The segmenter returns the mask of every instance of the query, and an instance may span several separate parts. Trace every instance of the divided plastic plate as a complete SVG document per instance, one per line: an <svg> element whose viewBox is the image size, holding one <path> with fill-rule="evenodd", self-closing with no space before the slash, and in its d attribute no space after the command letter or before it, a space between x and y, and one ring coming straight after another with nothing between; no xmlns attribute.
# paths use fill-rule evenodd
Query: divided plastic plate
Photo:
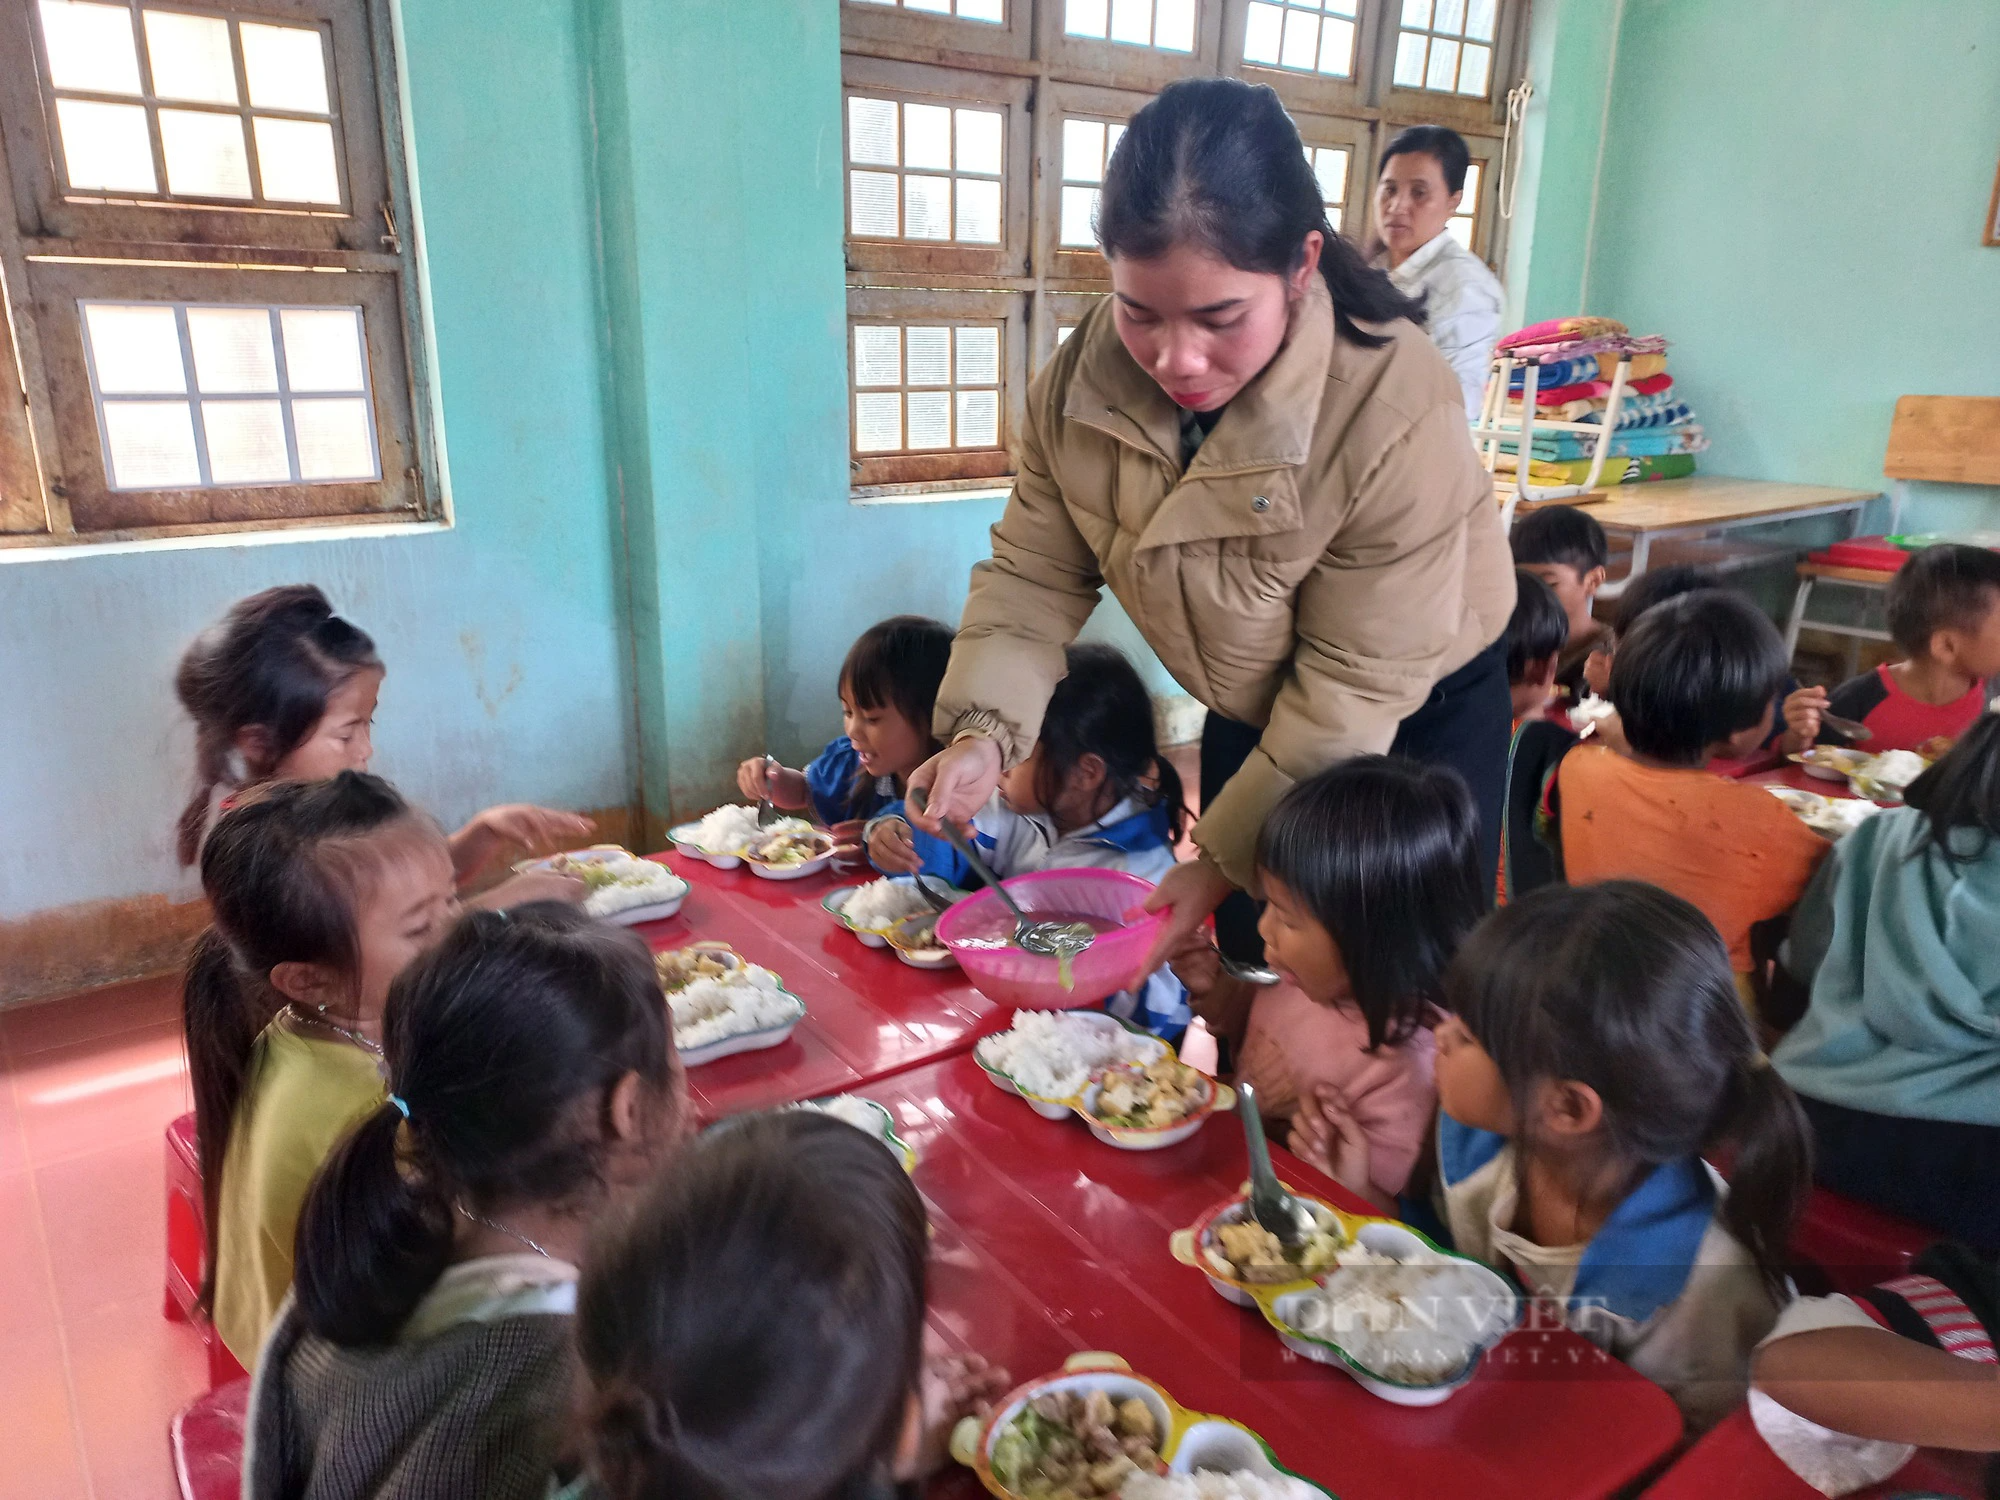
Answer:
<svg viewBox="0 0 2000 1500"><path fill-rule="evenodd" d="M778 989L793 1013L787 1018L766 1028L732 1034L695 1048L681 1048L680 1057L684 1067L692 1068L743 1052L772 1048L782 1044L807 1014L805 1003L785 987L781 978ZM718 960L726 968L733 970L751 966L742 956L723 943L701 941L669 952L702 951ZM668 956L664 953L656 956L656 960Z"/></svg>
<svg viewBox="0 0 2000 1500"><path fill-rule="evenodd" d="M844 1094L818 1098L787 1106L793 1109L815 1109L825 1113L824 1106L836 1099L847 1099L866 1106L879 1121L873 1133L900 1159L906 1173L914 1172L918 1162L917 1151L896 1133L893 1119L887 1107L862 1095Z"/></svg>
<svg viewBox="0 0 2000 1500"><path fill-rule="evenodd" d="M1235 1090L1204 1076L1206 1100L1194 1113L1171 1126L1139 1129L1108 1125L1093 1113L1101 1086L1094 1076L1080 1093L1065 1099L1047 1098L1022 1089L1011 1076L990 1064L983 1054L986 1038L974 1046L973 1057L994 1087L1021 1098L1028 1107L1046 1119L1061 1120L1073 1114L1082 1119L1097 1139L1116 1148L1131 1151L1160 1150L1190 1138L1213 1114L1234 1108ZM1069 1018L1095 1027L1115 1028L1145 1039L1155 1049L1137 1061L1150 1062L1163 1055L1178 1058L1171 1045L1115 1017L1099 1013L1067 1013Z"/></svg>
<svg viewBox="0 0 2000 1500"><path fill-rule="evenodd" d="M657 881L658 897L641 906L632 906L608 913L591 912L602 920L615 925L635 925L671 917L679 912L691 888L687 881L660 864L661 878ZM603 863L615 858L639 858L621 846L607 844L561 853L543 858L522 861L513 866L516 873L553 871L561 860L573 863ZM591 911L592 900L601 893L594 891L584 901L584 910Z"/></svg>

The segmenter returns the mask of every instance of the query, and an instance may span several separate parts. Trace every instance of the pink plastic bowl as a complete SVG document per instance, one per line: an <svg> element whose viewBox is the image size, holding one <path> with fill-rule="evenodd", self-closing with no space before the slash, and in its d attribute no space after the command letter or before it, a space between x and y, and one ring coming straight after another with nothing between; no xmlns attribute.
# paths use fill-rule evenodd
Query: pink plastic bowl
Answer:
<svg viewBox="0 0 2000 1500"><path fill-rule="evenodd" d="M1092 916L1130 923L1115 931L1100 934L1089 948L1072 961L1074 988L1065 992L1058 982L1058 960L1026 954L1017 948L966 947L963 939L1011 933L1012 922L993 890L986 889L952 906L937 922L937 939L952 950L974 988L998 1002L1031 1009L1069 1009L1094 1005L1127 987L1164 923L1164 914L1144 914L1140 908L1155 887L1149 881L1122 871L1086 868L1041 871L1009 878L1002 883L1025 912Z"/></svg>

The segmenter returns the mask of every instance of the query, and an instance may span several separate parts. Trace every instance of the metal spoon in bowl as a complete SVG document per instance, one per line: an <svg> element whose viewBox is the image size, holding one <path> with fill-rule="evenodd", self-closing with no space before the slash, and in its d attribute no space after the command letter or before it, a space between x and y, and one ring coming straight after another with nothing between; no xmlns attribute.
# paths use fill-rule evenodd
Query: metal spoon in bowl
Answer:
<svg viewBox="0 0 2000 1500"><path fill-rule="evenodd" d="M984 883L990 886L1016 920L1014 944L1026 952L1038 956L1062 959L1072 958L1089 948L1095 940L1096 932L1084 922L1035 921L1028 917L963 833L947 818L940 822L947 838ZM912 788L908 799L915 811L922 812L926 801L924 788Z"/></svg>
<svg viewBox="0 0 2000 1500"><path fill-rule="evenodd" d="M778 763L767 752L764 757L765 783L765 795L758 803L756 820L758 828L766 828L795 815L785 810L779 809L771 799L770 792L771 777L774 770L779 769Z"/></svg>
<svg viewBox="0 0 2000 1500"><path fill-rule="evenodd" d="M1276 1237L1287 1252L1298 1249L1318 1227L1309 1210L1297 1199L1285 1192L1272 1167L1253 1084L1237 1083L1238 1105L1248 1143L1251 1174L1250 1211L1257 1224Z"/></svg>

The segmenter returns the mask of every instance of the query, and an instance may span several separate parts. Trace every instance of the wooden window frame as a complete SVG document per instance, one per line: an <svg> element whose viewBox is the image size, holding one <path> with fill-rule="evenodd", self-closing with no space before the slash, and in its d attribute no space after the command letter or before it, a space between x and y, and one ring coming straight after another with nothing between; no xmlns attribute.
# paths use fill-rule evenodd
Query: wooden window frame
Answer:
<svg viewBox="0 0 2000 1500"><path fill-rule="evenodd" d="M1069 35L1065 29L1066 0L1039 0L1037 55L1047 60L1051 73L1077 80L1116 78L1120 86L1154 92L1181 78L1214 75L1220 68L1225 0L1196 0L1194 51L1185 53L1149 46Z"/></svg>
<svg viewBox="0 0 2000 1500"><path fill-rule="evenodd" d="M1005 20L1001 25L848 0L840 0L840 24L844 51L862 43L860 50L874 56L975 68L991 58L1029 59L1033 49L1034 0L1005 0Z"/></svg>
<svg viewBox="0 0 2000 1500"><path fill-rule="evenodd" d="M1049 291L1035 296L1030 318L1030 339L1033 369L1037 372L1052 358L1058 346L1056 334L1060 325L1077 323L1108 296L1107 292Z"/></svg>
<svg viewBox="0 0 2000 1500"><path fill-rule="evenodd" d="M1358 115L1364 119L1374 112L1373 79L1384 15L1395 9L1398 0L1361 0L1358 16L1353 77L1345 78L1247 61L1244 55L1250 0L1227 0L1225 19L1223 69L1250 82L1269 85L1278 92L1291 112Z"/></svg>
<svg viewBox="0 0 2000 1500"><path fill-rule="evenodd" d="M1339 115L1324 115L1292 111L1306 148L1345 149L1350 153L1342 220L1333 227L1349 239L1359 240L1366 228L1372 179L1368 173L1374 154L1373 133L1367 121Z"/></svg>
<svg viewBox="0 0 2000 1500"><path fill-rule="evenodd" d="M0 0L0 48L35 65L0 72L0 287L6 292L0 351L9 374L18 366L26 385L0 380L0 547L57 546L282 528L445 519L430 365L419 347L424 328L388 0L248 0L241 5L165 0L149 8L322 29L345 207L291 210L173 201L104 201L103 195L66 195L57 170L36 0ZM135 490L111 490L84 351L79 300L361 306L380 479Z"/></svg>
<svg viewBox="0 0 2000 1500"><path fill-rule="evenodd" d="M1067 247L1060 244L1063 177L1061 164L1063 120L1072 116L1123 124L1151 97L1143 92L1055 81L1039 93L1036 125L1037 219L1036 264L1048 268L1041 284L1049 290L1091 290L1109 288L1109 267L1096 248Z"/></svg>
<svg viewBox="0 0 2000 1500"><path fill-rule="evenodd" d="M1506 94L1525 57L1529 0L1499 0L1486 96L1477 97L1396 86L1393 82L1394 57L1400 30L1400 5L1393 0L1385 5L1373 66L1380 83L1376 96L1386 118L1400 127L1407 124L1430 123L1447 125L1464 133L1486 133L1504 121Z"/></svg>

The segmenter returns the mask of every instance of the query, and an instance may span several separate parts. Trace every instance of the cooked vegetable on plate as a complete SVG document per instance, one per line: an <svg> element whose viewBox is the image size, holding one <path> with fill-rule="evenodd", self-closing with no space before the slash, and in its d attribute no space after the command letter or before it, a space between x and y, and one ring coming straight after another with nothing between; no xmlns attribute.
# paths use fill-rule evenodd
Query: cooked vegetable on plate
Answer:
<svg viewBox="0 0 2000 1500"><path fill-rule="evenodd" d="M1147 1130L1169 1127L1189 1117L1208 1103L1213 1082L1192 1067L1164 1054L1143 1065L1117 1064L1103 1070L1093 1116L1104 1124L1123 1129Z"/></svg>
<svg viewBox="0 0 2000 1500"><path fill-rule="evenodd" d="M784 868L802 865L831 851L833 842L830 834L815 828L803 819L785 819L762 830L746 844L741 852L745 858L767 866Z"/></svg>
<svg viewBox="0 0 2000 1500"><path fill-rule="evenodd" d="M1333 1266L1347 1241L1337 1220L1311 1203L1300 1200L1320 1227L1288 1255L1280 1239L1248 1217L1215 1225L1214 1245L1204 1249L1203 1258L1220 1273L1247 1282L1275 1283L1296 1280Z"/></svg>
<svg viewBox="0 0 2000 1500"><path fill-rule="evenodd" d="M688 883L661 863L640 858L618 845L602 845L516 864L515 870L564 874L582 881L588 890L582 905L587 914L607 920L639 921L673 914L688 894Z"/></svg>
<svg viewBox="0 0 2000 1500"><path fill-rule="evenodd" d="M1023 1092L1046 1099L1065 1100L1080 1095L1095 1070L1119 1062L1149 1062L1166 1054L1166 1044L1155 1038L1128 1030L1109 1017L1081 1012L1016 1011L1012 1029L982 1039L975 1048L976 1059L992 1072L1002 1074Z"/></svg>
<svg viewBox="0 0 2000 1500"><path fill-rule="evenodd" d="M1126 1481L1136 1474L1159 1471L1162 1434L1154 1411L1137 1396L1119 1403L1103 1390L1076 1391L1054 1390L1033 1397L995 1440L989 1461L996 1478L1024 1500L1090 1500L1118 1495Z"/></svg>

